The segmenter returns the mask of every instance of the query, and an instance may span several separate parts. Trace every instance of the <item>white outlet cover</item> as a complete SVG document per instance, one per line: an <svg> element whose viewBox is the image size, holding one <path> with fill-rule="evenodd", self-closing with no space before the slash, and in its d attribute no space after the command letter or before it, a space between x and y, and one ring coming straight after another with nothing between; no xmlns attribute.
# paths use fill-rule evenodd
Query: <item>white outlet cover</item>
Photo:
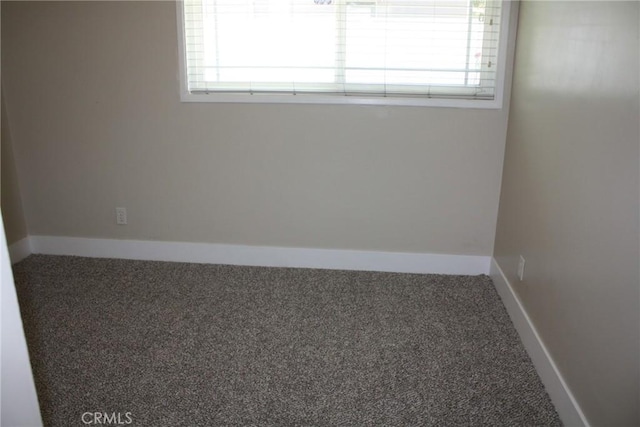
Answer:
<svg viewBox="0 0 640 427"><path fill-rule="evenodd" d="M525 260L522 255L520 255L517 273L518 277L520 281L523 281L524 275L525 264Z"/></svg>
<svg viewBox="0 0 640 427"><path fill-rule="evenodd" d="M122 207L117 207L116 210L116 223L119 225L126 225L127 223L127 215L126 208Z"/></svg>

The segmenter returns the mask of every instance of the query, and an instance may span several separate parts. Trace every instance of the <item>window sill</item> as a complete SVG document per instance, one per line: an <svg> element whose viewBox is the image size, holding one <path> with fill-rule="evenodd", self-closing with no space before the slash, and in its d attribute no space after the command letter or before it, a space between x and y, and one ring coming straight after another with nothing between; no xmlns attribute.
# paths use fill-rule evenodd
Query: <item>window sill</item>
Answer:
<svg viewBox="0 0 640 427"><path fill-rule="evenodd" d="M229 94L225 93L215 94L194 94L182 91L181 96L181 101L187 103L250 103L273 104L314 104L339 105L399 106L416 107L437 107L483 109L502 109L502 101L500 95L493 100L448 99L444 98L417 98L358 96L340 96L309 94L299 94L295 95L283 94Z"/></svg>

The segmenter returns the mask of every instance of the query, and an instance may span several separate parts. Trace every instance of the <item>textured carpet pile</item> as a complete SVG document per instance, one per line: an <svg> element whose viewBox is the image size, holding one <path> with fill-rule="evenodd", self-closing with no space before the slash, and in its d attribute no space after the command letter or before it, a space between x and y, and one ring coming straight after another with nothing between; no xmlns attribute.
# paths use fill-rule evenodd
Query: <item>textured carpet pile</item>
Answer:
<svg viewBox="0 0 640 427"><path fill-rule="evenodd" d="M561 425L557 415L488 276L450 276L209 265L45 256L31 256L13 267L43 418L47 426L86 425L80 420L83 412L120 413L129 413L135 426L352 426Z"/></svg>

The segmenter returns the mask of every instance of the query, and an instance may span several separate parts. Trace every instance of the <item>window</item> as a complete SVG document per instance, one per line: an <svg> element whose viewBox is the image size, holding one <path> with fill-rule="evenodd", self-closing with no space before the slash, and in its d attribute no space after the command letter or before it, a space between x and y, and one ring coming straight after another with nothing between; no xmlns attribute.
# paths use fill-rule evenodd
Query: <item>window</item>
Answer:
<svg viewBox="0 0 640 427"><path fill-rule="evenodd" d="M430 100L442 100L441 106L461 99L471 106L499 106L504 59L503 48L505 27L501 25L509 4L496 0L184 0L179 6L182 42L184 100L190 101L311 102L428 105Z"/></svg>

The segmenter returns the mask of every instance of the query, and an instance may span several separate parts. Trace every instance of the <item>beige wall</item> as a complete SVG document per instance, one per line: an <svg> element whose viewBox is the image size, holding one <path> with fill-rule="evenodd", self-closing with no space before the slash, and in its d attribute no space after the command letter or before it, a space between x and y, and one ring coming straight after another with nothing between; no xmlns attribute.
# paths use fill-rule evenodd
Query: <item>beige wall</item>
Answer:
<svg viewBox="0 0 640 427"><path fill-rule="evenodd" d="M3 95L0 100L2 121L0 148L0 204L7 243L12 244L27 236L27 231L18 184L11 137L6 116L4 101Z"/></svg>
<svg viewBox="0 0 640 427"><path fill-rule="evenodd" d="M56 3L2 2L3 80L27 222L31 234L166 240L280 246L483 255L492 254L506 129L506 111L392 107L294 105L190 104L179 102L175 5L171 2L62 2ZM128 207L129 226L115 226L115 206Z"/></svg>
<svg viewBox="0 0 640 427"><path fill-rule="evenodd" d="M496 259L515 288L551 354L590 421L597 426L627 426L640 424L639 407L640 320L639 315L639 71L639 2L555 2L526 2L521 5L515 69L495 252ZM516 275L519 254L526 258L525 281L519 282Z"/></svg>
<svg viewBox="0 0 640 427"><path fill-rule="evenodd" d="M11 135L7 120L4 102L4 98L2 96L1 107L2 112L1 143L1 178L1 208L7 243L11 244L16 242L27 236L27 230L18 183L12 145Z"/></svg>

